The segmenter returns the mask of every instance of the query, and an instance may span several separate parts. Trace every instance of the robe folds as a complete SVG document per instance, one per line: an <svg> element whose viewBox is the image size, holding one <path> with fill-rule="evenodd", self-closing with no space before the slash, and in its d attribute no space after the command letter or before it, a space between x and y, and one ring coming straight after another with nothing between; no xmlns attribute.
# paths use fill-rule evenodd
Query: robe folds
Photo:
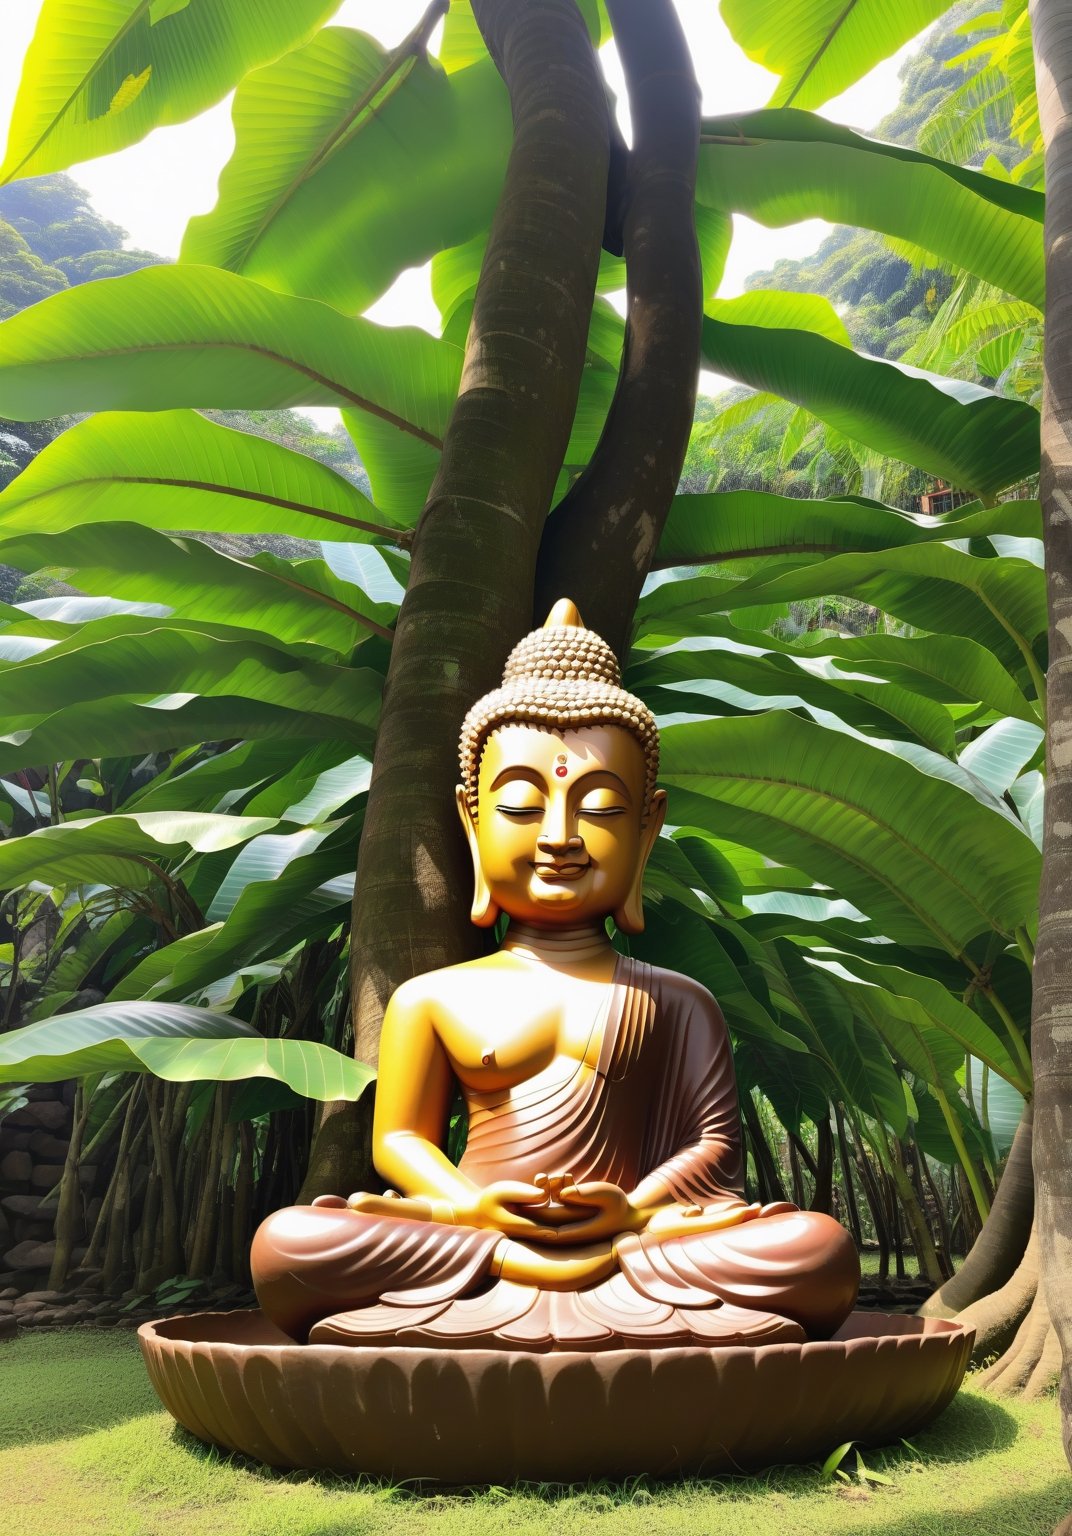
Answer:
<svg viewBox="0 0 1072 1536"><path fill-rule="evenodd" d="M263 1311L294 1339L358 1345L412 1344L512 1349L618 1348L660 1344L763 1343L829 1337L853 1309L859 1280L858 1256L850 1237L833 1218L780 1203L723 1230L661 1237L647 1231L616 1242L617 1274L577 1292L550 1291L491 1277L498 1232L330 1207L292 1207L270 1216L256 1233L252 1253L253 1279ZM569 1171L577 1182L605 1179L629 1191L655 1177L673 1202L719 1211L743 1206L743 1161L737 1097L728 1032L716 1003L705 989L684 976L620 956L593 1025L586 1060L559 1059L515 1089L467 1093L470 1136L459 1168L475 1185Z"/></svg>

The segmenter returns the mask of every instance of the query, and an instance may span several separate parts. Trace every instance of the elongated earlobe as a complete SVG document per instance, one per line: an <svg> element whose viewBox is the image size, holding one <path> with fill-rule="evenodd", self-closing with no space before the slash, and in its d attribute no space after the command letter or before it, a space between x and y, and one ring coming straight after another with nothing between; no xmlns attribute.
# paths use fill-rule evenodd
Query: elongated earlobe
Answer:
<svg viewBox="0 0 1072 1536"><path fill-rule="evenodd" d="M456 799L459 813L472 859L474 874L474 892L471 910L471 920L475 925L486 928L494 926L500 914L500 909L493 898L482 871L476 827L463 785L457 785L456 790Z"/></svg>
<svg viewBox="0 0 1072 1536"><path fill-rule="evenodd" d="M644 930L643 893L643 877L647 862L665 820L667 808L666 790L658 790L653 793L648 815L643 828L640 854L634 879L624 901L613 913L615 925L625 933L638 934Z"/></svg>

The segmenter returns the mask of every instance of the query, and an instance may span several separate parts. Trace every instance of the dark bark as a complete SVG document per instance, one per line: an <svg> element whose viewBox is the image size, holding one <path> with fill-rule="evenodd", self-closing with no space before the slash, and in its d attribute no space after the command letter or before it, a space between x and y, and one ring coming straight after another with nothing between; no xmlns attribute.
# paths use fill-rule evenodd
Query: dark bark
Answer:
<svg viewBox="0 0 1072 1536"><path fill-rule="evenodd" d="M1014 1274L1025 1252L1034 1214L1034 1190L1032 1170L1033 1113L1029 1102L1018 1127L1004 1171L998 1184L990 1214L963 1265L920 1309L922 1315L952 1317L981 1298L999 1290Z"/></svg>
<svg viewBox="0 0 1072 1536"><path fill-rule="evenodd" d="M908 1165L912 1154L897 1137L891 1137L892 1159L890 1173L892 1187L899 1210L898 1231L902 1217L914 1252L920 1274L936 1287L941 1284L943 1277L930 1228L913 1184ZM898 1274L902 1272L899 1264Z"/></svg>
<svg viewBox="0 0 1072 1536"><path fill-rule="evenodd" d="M870 1210L880 1256L879 1271L879 1280L884 1283L888 1278L891 1246L891 1234L886 1200L866 1151L859 1139L854 1136L853 1145L861 1185Z"/></svg>
<svg viewBox="0 0 1072 1536"><path fill-rule="evenodd" d="M550 516L540 549L535 604L537 619L560 596L573 597L586 621L623 656L628 646L634 610L675 494L692 426L698 380L702 310L702 278L694 225L694 195L700 125L699 93L689 51L672 0L607 0L627 84L634 137L627 168L622 233L627 269L628 304L624 351L617 388L600 443L587 468Z"/></svg>
<svg viewBox="0 0 1072 1536"><path fill-rule="evenodd" d="M918 1155L918 1165L926 1185L939 1233L938 1253L943 1275L943 1283L952 1277L954 1272L952 1260L952 1241L948 1211L940 1188L933 1174L925 1155L920 1151Z"/></svg>
<svg viewBox="0 0 1072 1536"><path fill-rule="evenodd" d="M788 1145L788 1152L793 1193L793 1202L800 1208L805 1208L807 1203L798 1148L799 1142L790 1134Z"/></svg>
<svg viewBox="0 0 1072 1536"><path fill-rule="evenodd" d="M834 1151L833 1136L828 1119L817 1123L817 1154L814 1170L815 1187L812 1201L811 1209L828 1214L832 1214L834 1202Z"/></svg>
<svg viewBox="0 0 1072 1536"><path fill-rule="evenodd" d="M752 1148L757 1174L765 1202L784 1201L788 1198L777 1163L766 1140L754 1100L749 1092L741 1094L740 1105L744 1125Z"/></svg>
<svg viewBox="0 0 1072 1536"><path fill-rule="evenodd" d="M849 1226L858 1248L863 1246L863 1236L858 1204L853 1180L851 1160L847 1142L843 1113L839 1104L835 1104L834 1109L838 1146Z"/></svg>
<svg viewBox="0 0 1072 1536"><path fill-rule="evenodd" d="M1032 1055L1035 1084L1034 1172L1041 1289L1063 1354L1061 1401L1065 1450L1072 1462L1072 1050L1072 974L1067 961L1072 938L1072 36L1072 11L1063 0L1031 0L1030 12L1047 187L1045 233L1047 303L1046 308L1040 497L1042 502L1049 617L1047 776L1038 939L1035 952L1032 1030Z"/></svg>
<svg viewBox="0 0 1072 1536"><path fill-rule="evenodd" d="M498 683L508 650L530 626L537 548L570 435L582 373L604 221L609 153L608 111L599 65L575 0L474 0L474 15L511 94L514 140L478 286L459 393L446 434L440 467L415 532L409 578L393 641L358 863L351 939L351 983L356 1056L375 1065L384 1007L395 988L410 976L479 954L487 936L468 921L471 876L451 794L457 775L457 741L462 718L474 699ZM311 1158L303 1199L326 1189L348 1192L370 1176L354 1155L356 1114L330 1106Z"/></svg>

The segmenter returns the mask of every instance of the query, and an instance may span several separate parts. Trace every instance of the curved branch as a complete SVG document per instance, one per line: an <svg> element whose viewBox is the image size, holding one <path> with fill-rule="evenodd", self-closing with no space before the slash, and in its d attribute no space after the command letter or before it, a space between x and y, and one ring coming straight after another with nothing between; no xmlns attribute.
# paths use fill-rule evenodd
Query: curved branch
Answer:
<svg viewBox="0 0 1072 1536"><path fill-rule="evenodd" d="M623 229L628 289L626 338L618 384L601 440L586 470L549 518L539 552L535 612L538 617L560 596L573 597L584 617L621 654L627 647L633 612L676 491L692 425L698 379L702 309L702 279L694 225L694 195L700 127L699 92L688 47L672 0L607 0L627 83L634 139L629 161Z"/></svg>

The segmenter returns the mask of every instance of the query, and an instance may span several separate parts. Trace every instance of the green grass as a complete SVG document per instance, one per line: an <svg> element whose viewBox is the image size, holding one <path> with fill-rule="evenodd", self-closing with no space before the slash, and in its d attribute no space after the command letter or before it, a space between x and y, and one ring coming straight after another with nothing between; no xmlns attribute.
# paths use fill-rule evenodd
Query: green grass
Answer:
<svg viewBox="0 0 1072 1536"><path fill-rule="evenodd" d="M510 1536L664 1536L865 1536L1047 1536L1072 1503L1072 1488L1060 1444L1056 1403L999 1404L965 1390L934 1427L915 1436L912 1448L865 1453L867 1468L889 1480L882 1484L823 1482L817 1468L779 1468L761 1476L675 1483L594 1484L586 1488L438 1492L308 1475L280 1474L212 1452L184 1433L161 1411L145 1377L133 1335L73 1330L34 1333L0 1346L0 1523L5 1536L475 1536L509 1531Z"/></svg>

